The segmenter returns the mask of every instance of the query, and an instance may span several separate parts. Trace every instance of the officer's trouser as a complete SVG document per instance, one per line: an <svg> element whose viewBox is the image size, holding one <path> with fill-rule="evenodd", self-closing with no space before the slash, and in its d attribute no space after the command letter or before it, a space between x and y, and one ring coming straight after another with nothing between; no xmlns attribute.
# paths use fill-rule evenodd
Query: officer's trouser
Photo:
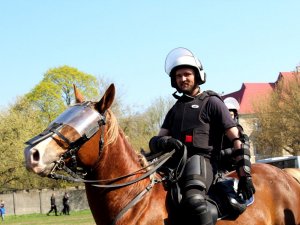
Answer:
<svg viewBox="0 0 300 225"><path fill-rule="evenodd" d="M182 197L181 206L182 206L188 221L187 220L187 224L198 225L211 225L215 224L218 214L216 208L205 200L206 193L213 181L213 173L211 165L208 160L203 157L204 156L195 155L188 159L183 175L181 183Z"/></svg>

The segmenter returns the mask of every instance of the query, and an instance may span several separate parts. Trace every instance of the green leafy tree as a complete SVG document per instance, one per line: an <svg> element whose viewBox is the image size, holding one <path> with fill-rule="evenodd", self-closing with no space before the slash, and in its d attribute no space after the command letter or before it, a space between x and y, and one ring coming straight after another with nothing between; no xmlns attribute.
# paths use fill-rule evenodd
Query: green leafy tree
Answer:
<svg viewBox="0 0 300 225"><path fill-rule="evenodd" d="M89 74L82 72L75 68L67 66L61 66L63 67L54 68L50 69L45 73L42 81L37 85L34 88L31 92L26 95L26 98L30 101L35 105L37 109L41 110L43 119L49 123L65 110L67 106L71 105L74 101L73 83L77 86L88 100L94 100L99 97L98 87L98 83L97 78Z"/></svg>
<svg viewBox="0 0 300 225"><path fill-rule="evenodd" d="M42 82L50 82L55 84L58 88L61 97L64 101L64 102L68 107L74 99L73 84L77 86L85 97L90 100L94 100L99 96L98 87L98 83L97 79L93 75L82 72L75 68L67 66L61 66L63 67L54 68L47 71Z"/></svg>
<svg viewBox="0 0 300 225"><path fill-rule="evenodd" d="M0 116L0 142L1 140L0 151L1 160L0 167L0 191L15 189L23 189L49 187L58 187L61 185L57 182L50 181L46 179L41 179L26 170L24 164L24 154L22 150L25 148L24 142L29 139L35 134L40 132L44 125L39 116L40 112L32 107L32 105L24 98L20 98L10 109L1 111Z"/></svg>
<svg viewBox="0 0 300 225"><path fill-rule="evenodd" d="M257 147L258 153L270 156L282 155L283 150L292 155L299 155L300 151L300 77L300 73L295 72L291 78L285 80L281 79L276 85L275 89L266 102L257 103L256 107L258 122L258 129L255 133L254 138L254 143Z"/></svg>

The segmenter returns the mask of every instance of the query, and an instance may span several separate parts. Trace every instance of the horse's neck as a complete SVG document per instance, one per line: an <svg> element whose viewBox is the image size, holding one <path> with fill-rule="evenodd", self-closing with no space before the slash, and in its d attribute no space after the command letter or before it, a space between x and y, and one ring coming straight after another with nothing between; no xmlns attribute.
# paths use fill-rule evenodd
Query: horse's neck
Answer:
<svg viewBox="0 0 300 225"><path fill-rule="evenodd" d="M103 149L104 156L101 162L101 168L98 170L101 174L102 179L109 179L129 174L141 168L140 162L137 154L129 143L124 134L120 131L118 136L115 142L110 144Z"/></svg>
<svg viewBox="0 0 300 225"><path fill-rule="evenodd" d="M107 224L106 222L112 220L131 200L147 186L148 179L143 180L138 182L124 187L112 189L100 189L94 188L88 185L87 190L87 194L89 199L89 203L95 218L99 224ZM103 149L103 155L100 161L100 165L97 170L98 180L107 180L130 174L141 168L138 156L134 151L122 133L120 133L116 141L112 144L110 144ZM121 180L117 183L124 183L136 178L141 175L139 174Z"/></svg>

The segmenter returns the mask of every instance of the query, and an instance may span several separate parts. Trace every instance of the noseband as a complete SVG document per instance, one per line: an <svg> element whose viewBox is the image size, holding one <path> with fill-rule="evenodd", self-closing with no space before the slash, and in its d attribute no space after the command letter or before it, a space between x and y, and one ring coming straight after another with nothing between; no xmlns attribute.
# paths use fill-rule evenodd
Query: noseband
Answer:
<svg viewBox="0 0 300 225"><path fill-rule="evenodd" d="M104 139L104 126L106 123L106 113L101 114L92 108L92 102L87 101L83 103L74 105L69 108L65 111L57 118L51 123L47 129L38 135L24 143L31 147L31 148L55 134L61 138L64 142L68 144L68 148L66 152L62 155L58 161L56 161L48 177L55 179L60 179L70 181L83 181L83 179L87 174L86 170L77 166L77 153L81 146L97 133L100 128L102 128L101 137L99 141L99 155L94 167L92 167L91 172L98 164L100 155L103 149ZM79 138L72 142L60 132L65 126L69 126L75 130L80 134ZM62 174L56 174L57 170L64 170L71 176L60 175ZM70 167L66 166L65 161L69 159L70 161Z"/></svg>

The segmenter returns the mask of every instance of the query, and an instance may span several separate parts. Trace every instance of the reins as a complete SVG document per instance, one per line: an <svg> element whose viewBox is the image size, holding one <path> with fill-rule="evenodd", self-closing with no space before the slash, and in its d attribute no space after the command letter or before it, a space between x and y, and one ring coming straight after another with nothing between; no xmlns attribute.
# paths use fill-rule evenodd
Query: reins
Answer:
<svg viewBox="0 0 300 225"><path fill-rule="evenodd" d="M175 150L173 150L173 151L165 153L156 161L155 161L148 165L134 172L127 175L121 176L113 179L107 180L99 180L95 182L106 182L112 183L120 180L137 174L141 171L151 166L155 166L154 167L139 177L135 179L124 183L116 184L94 184L92 185L96 187L107 188L118 188L127 186L142 180L148 177L152 174L156 172L175 152ZM84 182L89 183L94 182L96 181L92 180L85 180Z"/></svg>
<svg viewBox="0 0 300 225"><path fill-rule="evenodd" d="M175 150L173 150L173 151L165 153L159 158L153 162L142 168L129 174L118 177L112 179L102 180L88 180L81 177L76 173L66 166L62 158L58 161L57 161L55 165L52 169L52 171L59 170L63 170L68 173L71 177L50 172L50 178L63 180L75 182L92 183L108 183L106 184L91 184L94 186L104 188L117 188L127 186L137 182L146 178L157 171L175 152ZM126 183L114 184L110 184L118 181L138 174L142 171L150 167L153 166L150 170L146 172L141 176L131 181L125 182Z"/></svg>
<svg viewBox="0 0 300 225"><path fill-rule="evenodd" d="M52 178L57 179L62 179L70 181L89 183L111 183L109 184L92 184L93 186L103 188L120 188L131 185L144 179L148 177L155 172L172 157L175 152L175 149L171 151L163 154L158 158L151 163L144 167L132 173L112 179L106 180L87 180L80 178L72 178L79 176L64 165L60 168L65 170L69 174L73 177L68 177L61 175L56 174L52 174ZM154 185L168 179L171 182L177 182L181 176L185 166L187 153L186 148L183 148L183 155L177 167L172 174L172 177L164 177L160 180L151 178L150 183L125 206L117 215L111 222L110 225L115 225L120 218L131 208L135 205L152 189ZM110 184L112 183L137 174L153 165L153 168L148 171L141 176L133 180L126 182L118 184Z"/></svg>
<svg viewBox="0 0 300 225"><path fill-rule="evenodd" d="M141 176L133 180L126 182L118 184L92 184L93 186L103 188L119 188L131 185L144 179L148 177L155 172L175 153L175 149L170 152L165 153L158 158L153 162L146 166L132 173L112 179L108 180L86 180L81 178L77 179L74 178L70 179L70 177L65 177L64 180L79 182L90 183L100 183L107 182L112 183L137 174L151 166L154 167L148 171ZM131 208L135 205L152 189L155 184L159 183L168 178L164 176L161 180L151 178L150 183L125 206L117 215L111 222L110 225L115 225L120 218ZM180 161L178 168L180 167L180 173L175 172L177 181L179 179L183 171L185 165L186 153L186 149L184 149L183 155L184 155ZM69 175L77 177L77 174L64 165L63 165L62 169L64 169ZM52 178L56 178L60 179L62 175L58 175L54 173ZM173 176L173 182L175 177Z"/></svg>

